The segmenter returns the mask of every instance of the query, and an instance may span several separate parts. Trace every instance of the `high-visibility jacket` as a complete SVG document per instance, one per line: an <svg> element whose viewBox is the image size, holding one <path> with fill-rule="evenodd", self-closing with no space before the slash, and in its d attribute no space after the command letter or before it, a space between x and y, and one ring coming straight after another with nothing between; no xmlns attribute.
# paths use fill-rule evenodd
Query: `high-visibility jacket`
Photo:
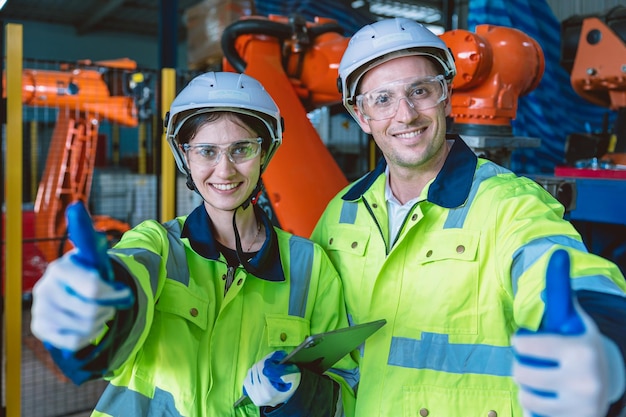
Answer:
<svg viewBox="0 0 626 417"><path fill-rule="evenodd" d="M521 177L487 160L477 157L460 138L456 138L442 170L427 186L407 215L395 242L389 242L387 203L385 197L386 165L384 160L372 171L339 193L329 204L312 234L312 239L324 247L338 271L344 284L350 320L356 324L382 318L387 320L387 325L366 340L360 359L360 376L355 413L356 417L500 417L523 416L517 398L517 388L511 376L513 355L510 338L519 327L538 329L544 309L541 293L544 288L546 266L551 253L559 247L570 253L573 273L572 285L584 307L593 304L591 315L604 314L610 316L613 308L622 309L617 313L625 318L624 278L613 263L587 252L578 233L569 222L563 220L564 209L554 198L534 181ZM618 345L624 347L624 321L614 328L598 323L613 338L622 338ZM593 303L600 293L607 294L604 304Z"/></svg>
<svg viewBox="0 0 626 417"><path fill-rule="evenodd" d="M267 218L263 217L269 240L249 263L255 270L254 275L241 267L233 268L228 266L211 233L210 219L201 205L187 217L180 217L163 225L155 221L146 221L127 232L111 253L117 277L126 274L128 284L135 288L137 298L130 330L121 338L113 335L101 357L106 357L105 376L110 381L95 409L93 416L145 417L178 416L200 417L259 416L259 409L252 404L234 408L233 404L242 396L243 382L250 366L274 350L291 351L309 335L348 326L342 287L338 275L321 247L309 240L272 227ZM314 413L308 414L307 408L324 409L323 415L333 416L336 404L329 398L307 398L318 394L315 378L305 378L303 369L303 381L292 399L298 395L308 404L291 406L290 412L277 415L321 415ZM343 386L343 398L347 403L357 376L356 363L348 356L326 374ZM95 358L85 369L97 367ZM233 283L225 294L226 281ZM127 323L113 323L122 327Z"/></svg>

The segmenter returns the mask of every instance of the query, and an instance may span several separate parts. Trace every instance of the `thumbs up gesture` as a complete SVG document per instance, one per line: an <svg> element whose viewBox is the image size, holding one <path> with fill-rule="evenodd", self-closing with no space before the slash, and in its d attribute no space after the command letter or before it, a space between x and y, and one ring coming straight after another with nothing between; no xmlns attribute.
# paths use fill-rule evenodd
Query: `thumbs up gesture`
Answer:
<svg viewBox="0 0 626 417"><path fill-rule="evenodd" d="M542 417L604 417L611 404L623 394L625 386L623 359L616 345L600 333L595 323L580 307L571 289L569 254L564 250L557 250L550 259L546 273L545 310L541 326L536 332L521 328L513 338L514 357L513 376L519 387L519 400L525 412L525 416Z"/></svg>
<svg viewBox="0 0 626 417"><path fill-rule="evenodd" d="M112 267L108 258L106 236L94 230L91 218L81 201L69 206L66 212L69 237L76 248L50 264L42 277L33 288L33 296L31 330L34 335L45 343L50 350L57 349L70 354L78 351L88 345L105 329L106 322L113 317L117 309L131 307L134 302L134 296L131 289L127 286L113 281Z"/></svg>

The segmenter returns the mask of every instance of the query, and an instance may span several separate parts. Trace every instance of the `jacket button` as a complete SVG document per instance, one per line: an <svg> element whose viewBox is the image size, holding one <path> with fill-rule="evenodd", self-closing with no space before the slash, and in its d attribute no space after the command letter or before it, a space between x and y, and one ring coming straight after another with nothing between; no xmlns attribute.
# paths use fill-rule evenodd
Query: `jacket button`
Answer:
<svg viewBox="0 0 626 417"><path fill-rule="evenodd" d="M357 247L358 245L358 243L356 242L352 242L351 246L353 249Z"/></svg>
<svg viewBox="0 0 626 417"><path fill-rule="evenodd" d="M377 203L373 203L372 206L373 208L377 208L378 207Z"/></svg>
<svg viewBox="0 0 626 417"><path fill-rule="evenodd" d="M422 408L419 410L419 414L421 417L425 417L429 415L429 413L428 409L424 408Z"/></svg>
<svg viewBox="0 0 626 417"><path fill-rule="evenodd" d="M287 334L283 332L283 333L280 334L280 340L284 342L284 340L285 342L287 338Z"/></svg>
<svg viewBox="0 0 626 417"><path fill-rule="evenodd" d="M226 280L226 274L225 274L223 275L222 276L222 280Z"/></svg>
<svg viewBox="0 0 626 417"><path fill-rule="evenodd" d="M335 239L331 238L329 240L329 245L332 245L333 244L333 240Z"/></svg>
<svg viewBox="0 0 626 417"><path fill-rule="evenodd" d="M432 250L428 250L426 254L426 257L431 257L433 253L433 252Z"/></svg>
<svg viewBox="0 0 626 417"><path fill-rule="evenodd" d="M464 253L465 249L466 248L462 245L458 245L456 248L456 252L460 254Z"/></svg>
<svg viewBox="0 0 626 417"><path fill-rule="evenodd" d="M417 214L413 214L411 218L412 221L416 221L418 217Z"/></svg>
<svg viewBox="0 0 626 417"><path fill-rule="evenodd" d="M493 410L490 410L487 415L487 417L497 417L497 412Z"/></svg>
<svg viewBox="0 0 626 417"><path fill-rule="evenodd" d="M191 308L189 312L192 317L197 317L198 315L198 310L195 308Z"/></svg>

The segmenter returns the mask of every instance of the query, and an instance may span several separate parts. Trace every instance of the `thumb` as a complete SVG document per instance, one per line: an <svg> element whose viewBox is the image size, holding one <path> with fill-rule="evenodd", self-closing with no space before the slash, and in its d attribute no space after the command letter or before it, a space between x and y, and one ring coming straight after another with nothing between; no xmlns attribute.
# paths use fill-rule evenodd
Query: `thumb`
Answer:
<svg viewBox="0 0 626 417"><path fill-rule="evenodd" d="M113 277L112 268L107 254L108 244L106 237L103 233L98 232L94 229L92 220L83 202L77 201L68 206L66 210L66 220L69 237L76 249L76 253L72 256L74 260L83 266L97 269L102 277L106 281L112 281Z"/></svg>
<svg viewBox="0 0 626 417"><path fill-rule="evenodd" d="M540 331L548 333L554 333L566 335L575 335L584 333L585 327L581 318L577 312L574 303L570 277L570 261L568 252L560 248L552 254L547 267L546 278L546 285L544 294L545 300L545 309Z"/></svg>

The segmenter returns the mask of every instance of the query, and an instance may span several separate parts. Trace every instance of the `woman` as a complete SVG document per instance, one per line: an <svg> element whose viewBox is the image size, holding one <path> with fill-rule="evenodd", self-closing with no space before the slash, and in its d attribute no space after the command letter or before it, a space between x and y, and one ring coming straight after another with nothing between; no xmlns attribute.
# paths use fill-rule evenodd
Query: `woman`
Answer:
<svg viewBox="0 0 626 417"><path fill-rule="evenodd" d="M310 241L273 227L266 214L254 204L261 190L261 175L282 141L282 119L275 103L257 80L243 74L211 72L197 77L176 97L166 118L167 137L180 170L187 176L187 186L199 194L204 202L187 216L176 218L163 225L150 219L127 232L113 250L107 252L113 268L113 283L105 281L97 271L80 262L81 247L52 264L33 290L32 334L64 353L54 356L61 369L81 380L105 377L111 381L93 412L93 416L334 416L351 397L355 365L348 356L324 376L291 365L277 365L281 358L308 335L348 326L340 280L321 248ZM232 406L245 392L253 402L237 407Z"/></svg>

